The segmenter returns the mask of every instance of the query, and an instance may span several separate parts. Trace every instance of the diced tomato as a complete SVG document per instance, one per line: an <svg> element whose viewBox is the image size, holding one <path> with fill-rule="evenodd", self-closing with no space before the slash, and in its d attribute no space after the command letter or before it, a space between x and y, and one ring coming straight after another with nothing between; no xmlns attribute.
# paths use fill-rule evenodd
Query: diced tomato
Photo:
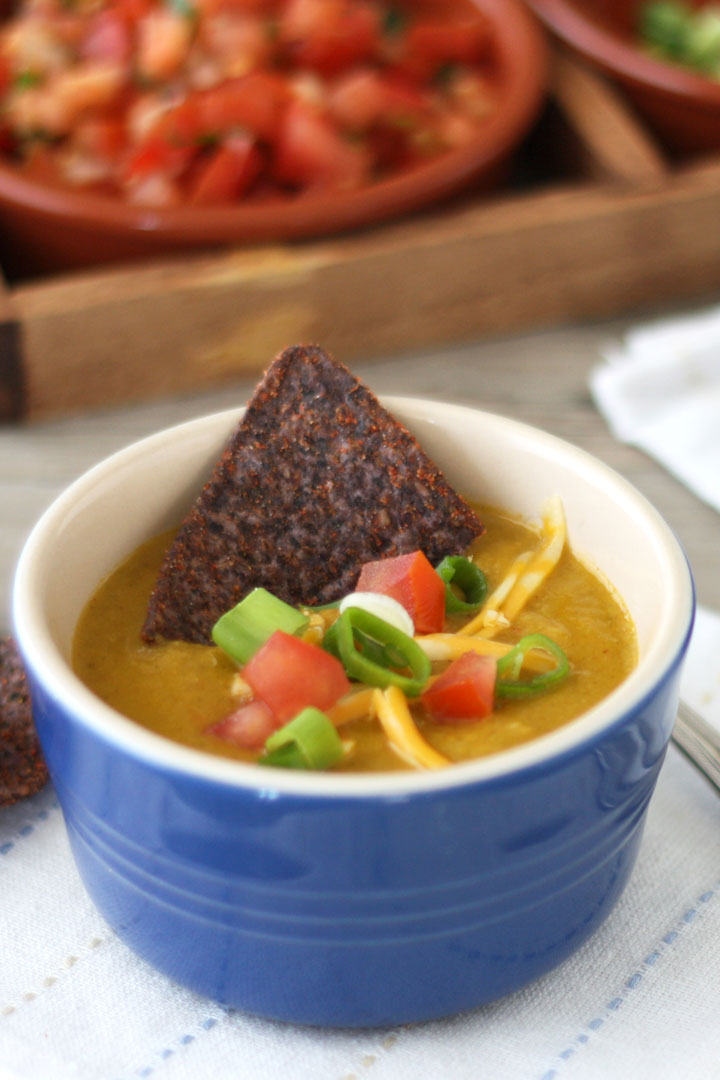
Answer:
<svg viewBox="0 0 720 1080"><path fill-rule="evenodd" d="M0 94L4 94L11 84L13 79L13 75L10 63L7 56L0 52Z"/></svg>
<svg viewBox="0 0 720 1080"><path fill-rule="evenodd" d="M251 658L243 670L243 676L257 697L267 705L280 723L286 723L308 705L322 710L328 709L351 688L341 663L333 656L319 647L278 629Z"/></svg>
<svg viewBox="0 0 720 1080"><path fill-rule="evenodd" d="M73 138L74 145L89 153L115 162L126 144L126 135L124 125L120 119L105 117L88 117L80 120L76 127Z"/></svg>
<svg viewBox="0 0 720 1080"><path fill-rule="evenodd" d="M211 152L208 160L196 175L189 192L189 202L193 204L216 204L230 201L245 194L262 169L262 157L253 139L248 136L236 136L229 138Z"/></svg>
<svg viewBox="0 0 720 1080"><path fill-rule="evenodd" d="M158 111L155 122L149 124L149 133L152 138L178 146L198 143L203 136L211 133L206 129L201 107L201 97L196 94L189 97L165 112Z"/></svg>
<svg viewBox="0 0 720 1080"><path fill-rule="evenodd" d="M450 665L421 695L421 700L434 721L441 723L460 723L476 721L487 717L493 711L497 664L494 658L469 652L454 660Z"/></svg>
<svg viewBox="0 0 720 1080"><path fill-rule="evenodd" d="M80 55L87 60L109 60L124 64L128 62L131 53L132 41L129 24L118 13L111 10L102 10L89 19L86 32L80 48Z"/></svg>
<svg viewBox="0 0 720 1080"><path fill-rule="evenodd" d="M342 11L345 5L345 0L287 0L278 29L279 36L286 41L302 40L308 38L314 34L320 32L327 23L335 20Z"/></svg>
<svg viewBox="0 0 720 1080"><path fill-rule="evenodd" d="M386 126L406 132L416 130L426 124L430 111L428 102L421 90L414 86L400 74L390 74L383 82L383 119Z"/></svg>
<svg viewBox="0 0 720 1080"><path fill-rule="evenodd" d="M202 16L222 12L271 16L282 0L195 0L195 5Z"/></svg>
<svg viewBox="0 0 720 1080"><path fill-rule="evenodd" d="M325 114L301 101L295 101L287 108L275 146L274 173L277 180L302 187L338 189L353 189L362 185L369 177L370 159L366 148L345 139Z"/></svg>
<svg viewBox="0 0 720 1080"><path fill-rule="evenodd" d="M404 606L412 618L417 632L422 633L434 633L442 630L445 614L445 584L422 551L417 551L408 554L367 563L362 568L356 587L357 591L379 592L391 596Z"/></svg>
<svg viewBox="0 0 720 1080"><path fill-rule="evenodd" d="M489 56L492 40L491 23L479 15L468 19L452 18L429 20L417 23L409 28L405 44L402 67L420 81L425 82L447 64L473 65L483 61Z"/></svg>
<svg viewBox="0 0 720 1080"><path fill-rule="evenodd" d="M150 126L151 138L176 146L197 145L209 137L222 138L230 134L248 132L264 140L272 140L280 126L284 108L290 97L289 90L282 80L272 74L256 71L241 78L229 80L208 91L194 93L167 111L161 112Z"/></svg>
<svg viewBox="0 0 720 1080"><path fill-rule="evenodd" d="M267 705L260 701L252 701L241 706L227 715L218 722L208 727L204 732L247 749L258 749L264 745L267 739L280 725L276 718Z"/></svg>
<svg viewBox="0 0 720 1080"><path fill-rule="evenodd" d="M270 66L273 46L264 20L255 15L223 11L208 16L200 22L197 40L203 45L224 77L238 77L256 69Z"/></svg>
<svg viewBox="0 0 720 1080"><path fill-rule="evenodd" d="M379 10L372 3L343 0L290 0L280 21L279 35L291 61L297 66L309 68L329 77L371 58L377 53L381 42Z"/></svg>
<svg viewBox="0 0 720 1080"><path fill-rule="evenodd" d="M196 101L198 121L200 125L197 135L222 134L238 129L243 129L269 141L275 138L281 125L284 110L290 98L289 88L279 77L267 72L254 71L240 78L229 80L197 97Z"/></svg>
<svg viewBox="0 0 720 1080"><path fill-rule="evenodd" d="M385 83L378 72L368 67L354 70L339 78L329 93L329 111L337 123L344 129L355 132L367 131L381 119L387 102Z"/></svg>
<svg viewBox="0 0 720 1080"><path fill-rule="evenodd" d="M154 6L154 0L110 0L109 8L130 25L133 26L148 13Z"/></svg>
<svg viewBox="0 0 720 1080"><path fill-rule="evenodd" d="M126 180L132 182L154 175L173 177L178 176L185 168L196 151L192 146L173 145L164 139L150 138L133 151L125 165L124 176Z"/></svg>

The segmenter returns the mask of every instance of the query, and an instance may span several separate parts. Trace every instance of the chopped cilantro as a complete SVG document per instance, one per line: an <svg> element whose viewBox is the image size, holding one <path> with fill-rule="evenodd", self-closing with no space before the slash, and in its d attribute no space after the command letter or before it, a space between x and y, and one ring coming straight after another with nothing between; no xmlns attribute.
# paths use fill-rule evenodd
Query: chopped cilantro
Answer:
<svg viewBox="0 0 720 1080"><path fill-rule="evenodd" d="M384 34L390 36L394 36L398 35L404 31L407 24L407 15L401 8L390 7L385 14L382 27Z"/></svg>
<svg viewBox="0 0 720 1080"><path fill-rule="evenodd" d="M44 81L43 75L38 72L30 70L26 70L17 74L13 81L14 88L21 91L36 87Z"/></svg>

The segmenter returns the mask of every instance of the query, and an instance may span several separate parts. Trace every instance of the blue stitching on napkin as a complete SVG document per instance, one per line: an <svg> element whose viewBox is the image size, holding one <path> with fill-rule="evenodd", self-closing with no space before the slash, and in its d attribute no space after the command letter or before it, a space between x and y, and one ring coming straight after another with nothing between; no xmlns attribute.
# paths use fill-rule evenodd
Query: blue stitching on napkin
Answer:
<svg viewBox="0 0 720 1080"><path fill-rule="evenodd" d="M19 828L14 838L8 840L0 844L0 856L4 856L14 849L18 842L32 834L35 830L38 824L48 819L50 815L50 811L59 811L59 803L55 797L48 808L44 808L36 812L33 816L33 821L27 822Z"/></svg>
<svg viewBox="0 0 720 1080"><path fill-rule="evenodd" d="M177 1038L175 1045L166 1047L156 1053L160 1061L154 1064L147 1064L121 1075L137 1077L141 1080L146 1080L157 1072L165 1062L175 1055L177 1049L186 1047L195 1042L198 1036L213 1029L222 1017L214 1016L209 1016L200 1021L196 1032L186 1032ZM219 1009L227 1015L231 1010L218 1004ZM121 1080L120 1076L115 1080Z"/></svg>
<svg viewBox="0 0 720 1080"><path fill-rule="evenodd" d="M664 953L679 939L685 928L694 924L699 913L699 906L693 906L685 910L676 923L676 927L666 933L657 947L646 956L641 967L649 970L662 958ZM618 995L605 1005L605 1016L598 1015L589 1021L586 1026L590 1032L595 1032L602 1026L611 1013L618 1013L626 998ZM564 1063L574 1056L577 1050L590 1042L590 1035L586 1032L580 1032L572 1042L573 1044L560 1051L557 1056L559 1060ZM625 980L624 987L629 993L641 984L644 974L643 970L637 970ZM698 905L706 905L716 898L720 887L719 882L715 887L708 889L698 897ZM558 1068L552 1067L540 1076L538 1080L558 1080L559 1074Z"/></svg>

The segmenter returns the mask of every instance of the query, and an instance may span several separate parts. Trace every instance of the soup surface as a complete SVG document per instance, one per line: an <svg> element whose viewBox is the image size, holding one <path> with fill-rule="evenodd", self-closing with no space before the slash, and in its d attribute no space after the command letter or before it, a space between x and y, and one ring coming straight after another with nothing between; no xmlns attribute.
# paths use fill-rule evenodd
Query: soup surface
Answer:
<svg viewBox="0 0 720 1080"><path fill-rule="evenodd" d="M259 756L206 731L237 707L237 665L217 647L175 642L143 643L140 631L163 554L173 534L167 533L147 541L102 583L83 612L75 635L73 663L78 676L104 701L133 720L162 735L201 750L248 762ZM422 710L413 706L413 716L424 740L452 762L480 757L520 744L567 723L603 699L629 674L637 660L635 630L622 601L565 546L558 564L512 622L494 637L510 644L529 634L544 634L562 648L570 663L570 675L553 689L536 697L502 701L489 716L477 722L454 724L432 722ZM491 591L504 578L517 556L538 544L538 532L509 515L486 507L476 507L487 529L468 552L485 572ZM368 717L342 725L341 737L354 745L335 770L381 771L411 768L392 748L377 718ZM457 628L469 621L469 616L453 616L446 629ZM448 666L434 663L434 672Z"/></svg>

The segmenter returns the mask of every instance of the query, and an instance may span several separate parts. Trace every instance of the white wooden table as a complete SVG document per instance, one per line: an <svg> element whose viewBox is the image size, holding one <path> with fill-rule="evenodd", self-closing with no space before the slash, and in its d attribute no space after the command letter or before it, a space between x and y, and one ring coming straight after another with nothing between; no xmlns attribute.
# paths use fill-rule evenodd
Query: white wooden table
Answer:
<svg viewBox="0 0 720 1080"><path fill-rule="evenodd" d="M720 518L643 453L615 442L595 408L588 393L588 372L600 360L600 349L608 340L620 337L630 323L619 321L556 330L401 357L381 358L352 367L377 393L410 394L472 404L538 425L588 450L629 478L656 506L675 531L690 558L701 603L720 609L720 574L717 569ZM214 391L174 400L160 400L136 406L27 425L0 424L0 632L10 629L10 596L13 568L24 539L43 509L72 479L107 455L139 437L183 420L246 402L256 380L246 379Z"/></svg>

